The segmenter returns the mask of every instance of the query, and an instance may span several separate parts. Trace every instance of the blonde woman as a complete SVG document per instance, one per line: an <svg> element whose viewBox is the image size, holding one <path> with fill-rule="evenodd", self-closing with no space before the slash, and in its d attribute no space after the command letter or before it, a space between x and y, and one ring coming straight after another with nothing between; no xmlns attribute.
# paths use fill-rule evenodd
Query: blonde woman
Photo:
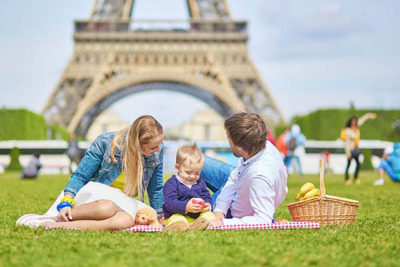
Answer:
<svg viewBox="0 0 400 267"><path fill-rule="evenodd" d="M135 215L138 209L147 206L133 197L138 196L143 202L143 195L146 188L147 190L151 207L157 211L160 220L162 220L163 194L163 130L161 124L151 116L146 115L136 119L130 127L117 132L106 133L96 138L80 163L77 169L72 175L63 192L44 216L22 216L16 223L33 227L42 225L47 226L54 226L60 228L74 228L84 230L119 230L133 226Z"/></svg>

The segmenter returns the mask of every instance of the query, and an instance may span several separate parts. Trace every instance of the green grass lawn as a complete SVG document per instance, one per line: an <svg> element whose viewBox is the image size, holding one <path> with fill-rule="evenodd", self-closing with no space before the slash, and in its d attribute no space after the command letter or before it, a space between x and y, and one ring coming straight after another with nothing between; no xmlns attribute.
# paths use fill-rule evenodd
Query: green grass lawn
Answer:
<svg viewBox="0 0 400 267"><path fill-rule="evenodd" d="M0 266L73 266L120 265L124 266L213 265L221 265L236 266L240 265L263 266L300 266L317 265L326 266L400 266L400 184L396 184L387 179L383 187L375 187L371 185L377 175L375 172L361 172L362 185L344 186L342 176L326 176L327 194L359 200L360 206L356 223L348 226L336 226L324 227L319 230L304 229L292 230L206 231L202 232L172 233L85 232L73 231L33 229L15 226L16 219L26 213L44 213L67 182L68 177L63 175L43 176L36 181L20 180L17 173L0 174L0 213L1 217L0 244ZM307 181L313 182L318 188L320 178L316 175L307 175L304 180L293 174L288 180L289 192L285 203L277 209L277 218L291 218L286 205L292 201L301 185Z"/></svg>

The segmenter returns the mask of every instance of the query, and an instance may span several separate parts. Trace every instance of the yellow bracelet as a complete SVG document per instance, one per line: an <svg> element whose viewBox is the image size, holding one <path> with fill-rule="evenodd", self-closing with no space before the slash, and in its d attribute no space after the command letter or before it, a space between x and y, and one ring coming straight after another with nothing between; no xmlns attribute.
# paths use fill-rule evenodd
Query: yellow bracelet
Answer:
<svg viewBox="0 0 400 267"><path fill-rule="evenodd" d="M75 203L73 198L70 196L65 196L60 200L60 204L62 202L67 202L71 204L73 209Z"/></svg>

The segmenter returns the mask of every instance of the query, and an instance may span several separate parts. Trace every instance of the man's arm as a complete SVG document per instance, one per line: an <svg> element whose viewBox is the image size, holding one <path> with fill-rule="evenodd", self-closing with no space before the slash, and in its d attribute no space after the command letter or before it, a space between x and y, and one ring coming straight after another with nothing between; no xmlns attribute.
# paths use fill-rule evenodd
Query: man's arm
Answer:
<svg viewBox="0 0 400 267"><path fill-rule="evenodd" d="M238 224L251 224L272 223L275 211L274 200L276 194L277 194L269 180L262 177L253 177L250 183L250 201L251 205L254 210L254 215L240 218L226 219L223 220L223 224L227 225Z"/></svg>

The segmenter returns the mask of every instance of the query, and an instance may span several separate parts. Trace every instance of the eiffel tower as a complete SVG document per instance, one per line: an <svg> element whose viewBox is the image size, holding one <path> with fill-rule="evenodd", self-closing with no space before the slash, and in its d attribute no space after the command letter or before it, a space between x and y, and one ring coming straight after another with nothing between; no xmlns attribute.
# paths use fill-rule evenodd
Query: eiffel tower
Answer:
<svg viewBox="0 0 400 267"><path fill-rule="evenodd" d="M188 11L190 16L189 20L132 20L133 0L95 0L89 19L84 21L75 21L74 44L74 53L43 109L42 113L49 123L62 125L79 135L85 136L92 123L99 114L115 102L126 96L139 92L156 89L173 90L191 95L205 102L225 118L238 111L245 111L258 113L264 116L267 122L273 125L284 121L284 117L260 77L248 53L247 46L248 37L246 21L233 21L226 0L186 0Z"/></svg>

